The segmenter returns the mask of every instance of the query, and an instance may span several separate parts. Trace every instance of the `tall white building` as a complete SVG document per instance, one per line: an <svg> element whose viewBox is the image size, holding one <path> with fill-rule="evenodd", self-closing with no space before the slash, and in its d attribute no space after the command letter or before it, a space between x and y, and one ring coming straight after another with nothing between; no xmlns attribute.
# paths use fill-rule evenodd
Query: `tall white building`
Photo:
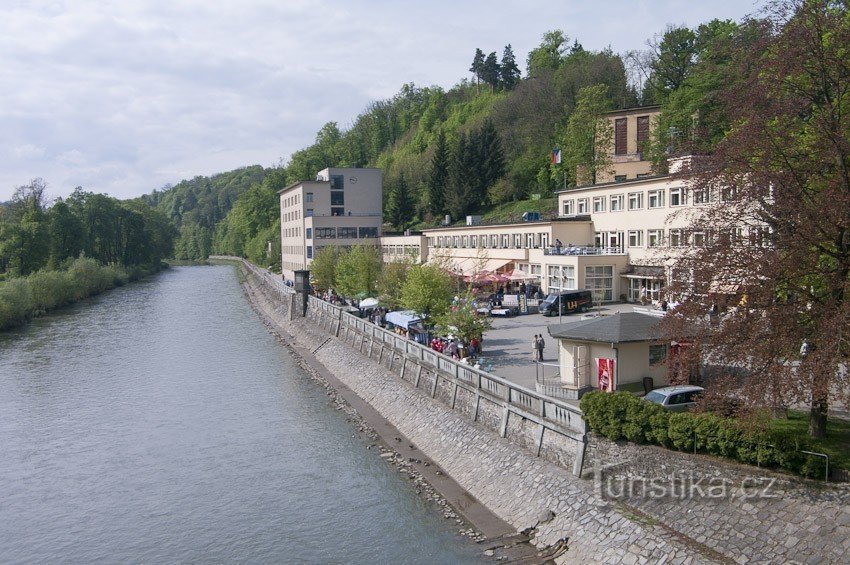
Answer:
<svg viewBox="0 0 850 565"><path fill-rule="evenodd" d="M317 174L316 180L297 182L279 191L281 226L282 273L285 279L293 280L295 270L307 269L320 248L330 245L344 247L360 244L378 244L382 226L382 177L380 169L368 168L326 168Z"/></svg>

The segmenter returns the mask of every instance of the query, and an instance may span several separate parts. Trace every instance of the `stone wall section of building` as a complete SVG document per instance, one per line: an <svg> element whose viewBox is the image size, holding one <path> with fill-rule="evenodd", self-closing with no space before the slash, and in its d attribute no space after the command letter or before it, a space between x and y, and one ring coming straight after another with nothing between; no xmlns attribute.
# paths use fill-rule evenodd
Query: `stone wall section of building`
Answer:
<svg viewBox="0 0 850 565"><path fill-rule="evenodd" d="M332 319L317 317L291 321L279 293L253 279L263 300L260 306L280 329L308 348L323 365L380 413L485 506L519 530L538 524L535 544L548 547L567 537L570 543L565 562L621 563L648 562L802 562L845 563L850 561L850 492L845 485L821 485L705 456L679 453L655 447L613 442L591 436L586 454L583 479L570 474L575 441L548 433L539 457L534 456L538 426L512 413L504 423L502 412L494 404L477 400L474 394L437 377L435 371L419 370L401 356L353 332L342 331L338 340L331 337L341 329ZM655 484L667 489L664 496L652 496L647 489ZM551 510L553 518L538 525L539 518ZM508 440L496 432L505 424Z"/></svg>

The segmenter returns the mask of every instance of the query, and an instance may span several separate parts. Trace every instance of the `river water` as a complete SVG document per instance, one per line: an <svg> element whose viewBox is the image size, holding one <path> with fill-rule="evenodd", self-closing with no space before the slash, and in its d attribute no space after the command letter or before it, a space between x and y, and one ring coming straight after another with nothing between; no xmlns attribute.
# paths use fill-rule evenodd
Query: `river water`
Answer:
<svg viewBox="0 0 850 565"><path fill-rule="evenodd" d="M242 296L234 266L176 267L148 280L120 288L0 336L0 562L149 562L360 563L458 563L479 561L480 550L461 536L433 505L417 497L409 481L380 458L332 406L324 391L309 379L265 329Z"/></svg>

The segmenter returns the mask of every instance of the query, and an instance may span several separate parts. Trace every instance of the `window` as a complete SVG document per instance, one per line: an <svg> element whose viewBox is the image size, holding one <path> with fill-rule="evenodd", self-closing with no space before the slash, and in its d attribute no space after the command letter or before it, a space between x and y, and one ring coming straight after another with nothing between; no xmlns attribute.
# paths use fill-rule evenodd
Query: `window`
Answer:
<svg viewBox="0 0 850 565"><path fill-rule="evenodd" d="M575 272L575 267L570 265L566 266L556 266L548 266L548 286L549 292L556 292L560 290L572 289L576 289Z"/></svg>
<svg viewBox="0 0 850 565"><path fill-rule="evenodd" d="M637 129L636 133L637 141L637 151L642 154L649 140L650 127L649 116L637 116Z"/></svg>
<svg viewBox="0 0 850 565"><path fill-rule="evenodd" d="M488 236L484 235L481 235L480 238L481 247L486 248L488 248L489 244L489 240Z"/></svg>
<svg viewBox="0 0 850 565"><path fill-rule="evenodd" d="M660 364L665 362L667 357L667 344L661 344L657 345L649 345L649 365L652 366Z"/></svg>
<svg viewBox="0 0 850 565"><path fill-rule="evenodd" d="M453 236L452 239L452 246L455 248L459 248L461 240L460 241L460 236Z"/></svg>
<svg viewBox="0 0 850 565"><path fill-rule="evenodd" d="M531 264L529 273L534 276L535 276L538 281L540 280L542 273L542 268L540 264Z"/></svg>
<svg viewBox="0 0 850 565"><path fill-rule="evenodd" d="M315 228L315 235L316 239L324 239L335 238L336 236L335 232L335 228L331 227L326 228Z"/></svg>
<svg viewBox="0 0 850 565"><path fill-rule="evenodd" d="M613 300L613 266L585 266L585 288L589 289L593 292L594 302L598 300L605 301L609 301Z"/></svg>
<svg viewBox="0 0 850 565"><path fill-rule="evenodd" d="M705 232L701 231L694 231L692 236L693 240L693 246L700 247L705 246L706 242L706 237Z"/></svg>
<svg viewBox="0 0 850 565"><path fill-rule="evenodd" d="M664 190L653 190L648 192L648 208L652 209L656 208L660 208L664 206Z"/></svg>
<svg viewBox="0 0 850 565"><path fill-rule="evenodd" d="M589 209L588 206L589 202L587 198L582 198L577 201L578 206L577 211L578 214L588 214Z"/></svg>
<svg viewBox="0 0 850 565"><path fill-rule="evenodd" d="M312 208L308 208L306 211L306 217L311 217L314 215L314 211Z"/></svg>
<svg viewBox="0 0 850 565"><path fill-rule="evenodd" d="M473 235L470 239L472 249L473 248L478 248L478 239L479 239L477 235Z"/></svg>
<svg viewBox="0 0 850 565"><path fill-rule="evenodd" d="M469 248L469 236L465 236L467 235L463 236L462 237L462 247L465 248Z"/></svg>
<svg viewBox="0 0 850 565"><path fill-rule="evenodd" d="M708 202L708 195L706 189L694 189L693 194L693 202L695 205L700 204L704 204Z"/></svg>
<svg viewBox="0 0 850 565"><path fill-rule="evenodd" d="M627 175L615 175L614 179L616 183L617 182L625 182L627 179Z"/></svg>
<svg viewBox="0 0 850 565"><path fill-rule="evenodd" d="M378 237L378 227L360 227L358 229L360 238L374 238Z"/></svg>
<svg viewBox="0 0 850 565"><path fill-rule="evenodd" d="M563 202L563 215L567 216L576 214L575 213L574 200L570 199Z"/></svg>
<svg viewBox="0 0 850 565"><path fill-rule="evenodd" d="M331 215L334 216L341 216L345 215L344 210L344 208L340 207L332 207L331 210Z"/></svg>
<svg viewBox="0 0 850 565"><path fill-rule="evenodd" d="M681 229L672 229L669 231L670 247L681 247L687 245L687 236L685 231Z"/></svg>
<svg viewBox="0 0 850 565"><path fill-rule="evenodd" d="M641 230L628 231L628 243L629 247L643 247L643 231Z"/></svg>
<svg viewBox="0 0 850 565"><path fill-rule="evenodd" d="M313 257L313 246L307 246L306 251L307 257L308 259L312 259Z"/></svg>
<svg viewBox="0 0 850 565"><path fill-rule="evenodd" d="M331 175L330 181L331 185L331 190L344 190L344 175Z"/></svg>
<svg viewBox="0 0 850 565"><path fill-rule="evenodd" d="M307 192L305 196L305 202L308 203L312 203L313 201L313 193L311 192Z"/></svg>
<svg viewBox="0 0 850 565"><path fill-rule="evenodd" d="M670 188L670 207L682 206L686 204L686 197L685 188L682 187Z"/></svg>
<svg viewBox="0 0 850 565"><path fill-rule="evenodd" d="M513 241L513 248L517 249L521 249L522 247L522 238L521 234L514 234Z"/></svg>
<svg viewBox="0 0 850 565"><path fill-rule="evenodd" d="M340 191L331 191L331 205L336 206L340 206L344 205L344 192Z"/></svg>
<svg viewBox="0 0 850 565"><path fill-rule="evenodd" d="M613 212L622 211L624 208L624 195L620 194L616 195L612 195L610 198L610 210Z"/></svg>
<svg viewBox="0 0 850 565"><path fill-rule="evenodd" d="M593 213L605 212L606 208L606 201L605 197L593 197Z"/></svg>
<svg viewBox="0 0 850 565"><path fill-rule="evenodd" d="M503 234L501 237L501 248L506 249L510 247L510 236L507 234Z"/></svg>
<svg viewBox="0 0 850 565"><path fill-rule="evenodd" d="M308 239L312 239L312 228L306 228L306 234L305 238Z"/></svg>
<svg viewBox="0 0 850 565"><path fill-rule="evenodd" d="M358 232L356 227L341 227L337 229L337 237L342 239L343 238L358 238Z"/></svg>
<svg viewBox="0 0 850 565"><path fill-rule="evenodd" d="M497 235L491 235L490 239L491 241L491 247L494 248L498 248L498 239L499 239Z"/></svg>
<svg viewBox="0 0 850 565"><path fill-rule="evenodd" d="M643 192L635 192L633 193L629 193L628 198L628 210L638 210L643 208Z"/></svg>
<svg viewBox="0 0 850 565"><path fill-rule="evenodd" d="M663 241L663 230L647 230L647 237L648 247L658 247L662 245Z"/></svg>
<svg viewBox="0 0 850 565"><path fill-rule="evenodd" d="M627 118L619 118L615 120L614 136L615 134L615 155L627 155Z"/></svg>

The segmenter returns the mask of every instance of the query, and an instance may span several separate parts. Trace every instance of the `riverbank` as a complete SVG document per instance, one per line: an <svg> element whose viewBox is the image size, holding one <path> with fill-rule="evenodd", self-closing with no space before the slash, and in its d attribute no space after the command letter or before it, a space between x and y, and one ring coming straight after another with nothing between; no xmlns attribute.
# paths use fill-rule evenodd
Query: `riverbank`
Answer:
<svg viewBox="0 0 850 565"><path fill-rule="evenodd" d="M620 562L657 561L665 558L679 562L723 562L723 557L694 541L670 534L669 530L605 499L595 492L593 482L579 479L562 467L534 456L523 448L492 433L412 387L341 341L331 337L306 319L290 320L285 306L271 293L265 294L261 283L249 275L245 281L246 295L268 326L306 359L314 359L397 430L399 435L387 439L386 444L395 449L401 443L413 447L418 455L408 456L425 461L420 454L425 454L444 476L450 477L469 495L455 502L458 512L474 500L516 532L528 532L532 543L547 555L569 550L558 560L568 562ZM444 481L434 479L437 487Z"/></svg>
<svg viewBox="0 0 850 565"><path fill-rule="evenodd" d="M10 279L0 285L0 331L21 326L29 322L33 318L87 298L140 279L160 271L168 265L163 264L156 268L136 266L129 270L109 265L100 265L93 258L80 257L72 262L66 270L42 270L24 277Z"/></svg>

